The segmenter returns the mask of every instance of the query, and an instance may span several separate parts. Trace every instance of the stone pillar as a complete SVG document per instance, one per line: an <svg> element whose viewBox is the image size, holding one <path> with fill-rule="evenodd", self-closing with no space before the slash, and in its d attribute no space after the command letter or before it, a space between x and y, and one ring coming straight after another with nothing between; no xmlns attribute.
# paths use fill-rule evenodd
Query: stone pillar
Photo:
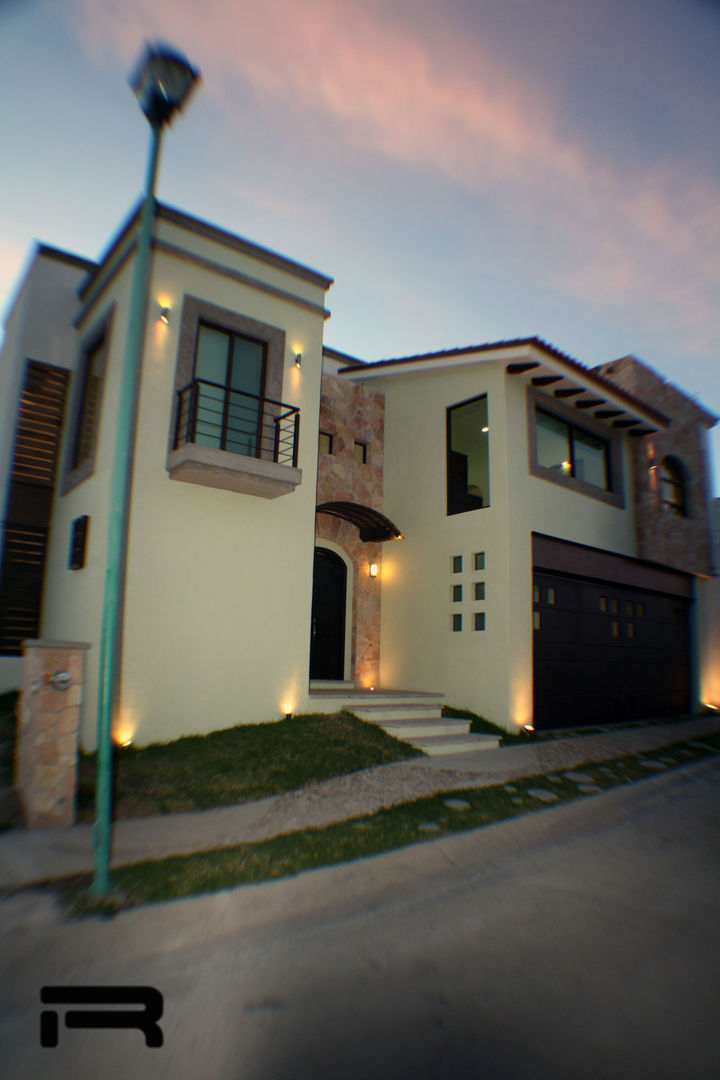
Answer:
<svg viewBox="0 0 720 1080"><path fill-rule="evenodd" d="M72 825L75 818L77 751L85 681L85 653L89 645L81 643L47 640L26 640L24 644L22 689L16 751L15 784L27 826L33 828Z"/></svg>

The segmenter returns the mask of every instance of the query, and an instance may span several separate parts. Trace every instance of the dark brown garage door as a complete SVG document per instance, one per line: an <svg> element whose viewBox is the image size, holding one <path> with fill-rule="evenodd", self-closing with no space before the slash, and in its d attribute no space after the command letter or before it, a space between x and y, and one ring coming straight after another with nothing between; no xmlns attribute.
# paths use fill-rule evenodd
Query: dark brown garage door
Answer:
<svg viewBox="0 0 720 1080"><path fill-rule="evenodd" d="M576 726L687 713L689 706L688 621L690 602L686 597L634 588L630 585L591 580L536 568L533 577L534 662L534 722L536 728Z"/></svg>

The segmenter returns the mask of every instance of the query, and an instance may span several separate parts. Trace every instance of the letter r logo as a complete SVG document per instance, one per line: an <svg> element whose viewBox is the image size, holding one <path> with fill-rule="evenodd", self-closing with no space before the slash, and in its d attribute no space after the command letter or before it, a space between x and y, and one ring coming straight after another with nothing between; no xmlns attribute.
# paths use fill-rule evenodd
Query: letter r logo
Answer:
<svg viewBox="0 0 720 1080"><path fill-rule="evenodd" d="M95 986L73 987L46 986L41 988L40 997L43 1004L66 1005L141 1005L143 1009L91 1009L69 1010L65 1013L66 1028L98 1028L115 1029L136 1028L144 1033L147 1047L157 1048L163 1046L163 1034L158 1022L163 1013L163 998L161 993L152 987L129 986L125 987L105 987ZM54 1010L44 1010L40 1017L40 1042L43 1047L51 1048L58 1046L58 1013Z"/></svg>

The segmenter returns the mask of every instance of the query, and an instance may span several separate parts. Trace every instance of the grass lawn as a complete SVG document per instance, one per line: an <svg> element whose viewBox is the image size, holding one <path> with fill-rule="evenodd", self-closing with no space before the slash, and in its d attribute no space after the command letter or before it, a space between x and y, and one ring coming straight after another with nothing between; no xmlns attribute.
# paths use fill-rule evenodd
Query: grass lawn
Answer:
<svg viewBox="0 0 720 1080"><path fill-rule="evenodd" d="M269 880L388 851L411 844L467 830L581 798L655 776L664 771L720 754L720 734L556 772L521 778L489 787L436 794L323 828L308 828L262 841L138 863L112 870L115 893L99 901L88 896L89 876L83 875L54 884L73 914L107 914L140 904L201 894L246 883Z"/></svg>
<svg viewBox="0 0 720 1080"><path fill-rule="evenodd" d="M120 818L205 809L253 800L299 788L307 784L366 768L417 756L422 752L387 735L382 729L344 712L335 715L319 714L300 715L275 723L240 726L141 748L113 748L114 816ZM78 791L78 821L93 821L96 755L80 755Z"/></svg>

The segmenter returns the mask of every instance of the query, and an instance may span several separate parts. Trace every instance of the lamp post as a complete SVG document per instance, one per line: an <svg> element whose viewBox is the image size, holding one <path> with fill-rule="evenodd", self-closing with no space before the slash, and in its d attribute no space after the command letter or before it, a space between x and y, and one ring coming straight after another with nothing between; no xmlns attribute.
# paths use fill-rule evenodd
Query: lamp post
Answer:
<svg viewBox="0 0 720 1080"><path fill-rule="evenodd" d="M129 502L132 474L135 431L135 403L145 336L150 249L155 203L155 188L162 131L186 102L200 75L183 55L163 44L148 46L128 79L152 128L143 201L139 217L128 313L126 338L118 400L116 439L111 481L107 547L99 657L97 748L96 807L93 835L94 873L91 891L94 895L106 895L110 886L109 865L112 786L111 782L112 750L111 730L118 636L122 614Z"/></svg>

